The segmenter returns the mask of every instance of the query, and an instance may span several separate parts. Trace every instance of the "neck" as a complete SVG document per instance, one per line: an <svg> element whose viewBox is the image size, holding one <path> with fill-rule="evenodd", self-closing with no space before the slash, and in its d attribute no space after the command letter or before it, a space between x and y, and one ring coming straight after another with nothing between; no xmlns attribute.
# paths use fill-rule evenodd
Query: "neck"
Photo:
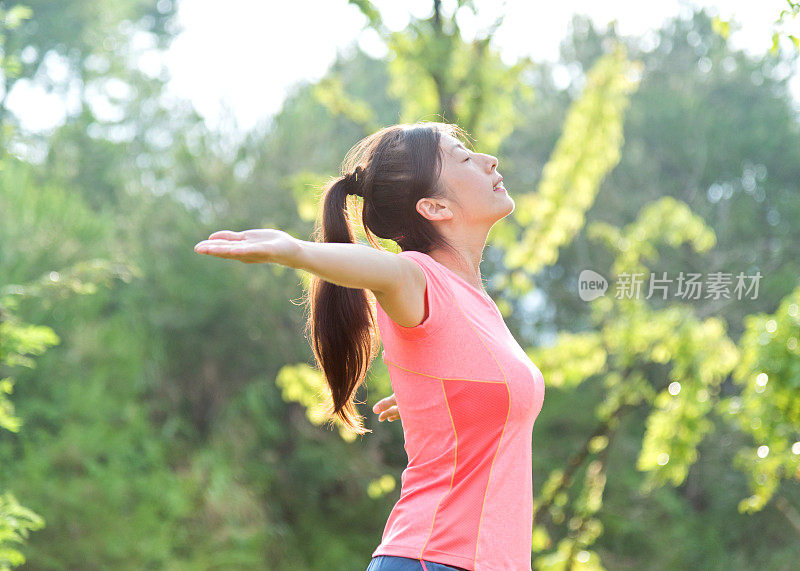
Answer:
<svg viewBox="0 0 800 571"><path fill-rule="evenodd" d="M489 232L493 224L479 223L465 224L461 221L454 219L446 219L437 227L446 241L452 248L438 248L429 252L430 256L453 272L461 277L468 283L480 291L485 292L481 274L480 265Z"/></svg>
<svg viewBox="0 0 800 571"><path fill-rule="evenodd" d="M484 291L480 267L480 263L485 245L485 238L480 241L476 240L471 243L454 244L455 254L451 251L447 249L438 249L430 252L429 255L437 261L461 277L468 283L480 291Z"/></svg>

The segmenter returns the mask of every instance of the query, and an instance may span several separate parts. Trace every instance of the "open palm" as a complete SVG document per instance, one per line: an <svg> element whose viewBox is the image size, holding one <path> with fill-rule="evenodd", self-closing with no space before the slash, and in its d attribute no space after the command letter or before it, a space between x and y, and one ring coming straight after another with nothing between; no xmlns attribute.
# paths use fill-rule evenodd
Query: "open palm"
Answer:
<svg viewBox="0 0 800 571"><path fill-rule="evenodd" d="M299 241L284 231L273 229L252 229L239 232L225 230L216 232L210 235L209 239L202 241L195 245L194 249L197 253L238 260L247 263L277 263L289 266L289 261L296 260L300 250Z"/></svg>

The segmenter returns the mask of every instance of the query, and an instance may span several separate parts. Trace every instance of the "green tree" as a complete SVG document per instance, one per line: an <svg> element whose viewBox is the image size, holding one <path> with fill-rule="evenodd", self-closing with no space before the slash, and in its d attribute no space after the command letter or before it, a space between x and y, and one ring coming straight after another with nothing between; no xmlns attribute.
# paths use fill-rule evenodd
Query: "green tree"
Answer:
<svg viewBox="0 0 800 571"><path fill-rule="evenodd" d="M13 298L6 296L0 296L0 429L17 433L22 425L21 419L15 415L15 410L10 397L13 391L14 379L6 374L5 370L21 366L34 367L33 357L42 353L50 346L57 344L59 340L52 328L23 323L12 314ZM20 504L15 496L8 488L14 484L3 477L0 483L0 569L4 571L24 563L26 559L20 550L20 546L29 535L30 531L40 529L44 526L44 519L38 514Z"/></svg>
<svg viewBox="0 0 800 571"><path fill-rule="evenodd" d="M33 357L45 351L47 347L58 343L58 338L52 329L20 322L11 311L12 299L0 296L0 429L18 433L22 423L21 419L15 415L15 409L10 397L13 391L14 379L6 374L5 369L21 366L34 367ZM45 520L38 514L20 504L15 495L7 489L12 483L3 478L0 483L3 487L0 497L0 569L6 570L25 562L25 558L19 548L32 530L42 529ZM19 61L8 52L8 34L17 28L23 20L31 16L27 8L17 5L7 10L0 3L0 72L8 84L8 77L15 77L19 72ZM4 147L3 143L9 130L3 127L0 113L0 152ZM4 157L0 154L0 173L4 166Z"/></svg>
<svg viewBox="0 0 800 571"><path fill-rule="evenodd" d="M611 456L607 448L624 416L646 405L649 410L635 468L646 473L640 492L651 494L666 483L679 487L695 507L709 504L711 493L687 478L700 458L699 447L720 420L731 432L715 442L742 442L734 464L747 474L752 495L739 500L738 510L753 512L774 496L790 521L797 519L790 503L777 494L781 480L797 477L798 456L790 451L800 432L786 399L793 382L791 370L781 363L794 361L791 329L781 330L777 323L792 327L794 293L784 300L777 314L750 318L746 312L778 302L797 277L796 261L783 253L783 245L798 242L794 227L780 221L791 217L797 205L791 189L797 174L793 162L771 159L797 148L798 129L777 59L752 60L731 50L712 34L711 18L699 11L691 20L673 20L662 29L656 49L629 48L646 65L641 86L632 99L621 163L604 183L589 217L622 225L591 221L557 260L564 278L553 281L545 271L538 275L559 308L555 321L565 325L552 347L532 349L533 360L551 372L553 384L584 387L602 381L603 393L596 410L597 427L588 426L584 444L549 476L537 501L537 526L533 547L544 555L554 545L547 532L567 524L555 551L537 559L542 568L586 564L601 566L599 554L586 549L601 535L603 521L614 521L600 510ZM602 267L610 252L611 279L638 271L655 274L657 269L749 269L748 274L764 273L758 300L730 298L696 303L694 308L653 300L651 309L640 303L597 301L587 306L576 297L574 283L581 269ZM603 35L584 22L576 22L575 43L564 46L585 68L602 55L602 44L617 37L612 27ZM768 369L776 371L775 399L753 398L752 391L765 391ZM757 356L765 343L777 352L773 370ZM742 322L750 323L737 348L726 329L741 332ZM744 394L727 397L735 383L743 386ZM579 310L581 305L593 309L588 324ZM582 487L574 484L581 470L586 470ZM687 203L657 198L665 194L678 197ZM791 557L792 550L774 556L774 561ZM742 440L752 432L754 445ZM588 331L575 333L575 322ZM741 434L735 426L751 426ZM764 130L765 118L774 128ZM746 397L749 409L740 406Z"/></svg>

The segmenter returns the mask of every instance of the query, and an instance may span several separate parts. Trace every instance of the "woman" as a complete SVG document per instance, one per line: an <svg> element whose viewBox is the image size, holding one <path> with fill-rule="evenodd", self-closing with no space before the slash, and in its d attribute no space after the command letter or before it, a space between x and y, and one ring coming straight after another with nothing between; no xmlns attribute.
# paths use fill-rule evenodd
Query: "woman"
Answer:
<svg viewBox="0 0 800 571"><path fill-rule="evenodd" d="M332 412L359 435L366 432L352 400L377 352L379 332L396 402L386 398L375 408L384 418L400 411L409 463L402 475L401 494L388 519L380 544L373 553L367 571L389 571L465 569L472 571L530 571L532 519L531 441L533 424L543 404L544 386L542 375L513 338L495 304L484 290L479 265L490 228L514 210L515 204L504 187L495 156L469 151L458 138L465 133L456 126L438 122L386 127L358 143L349 151L342 167L347 174L332 181L325 189L314 242L299 240L277 229L217 232L195 246L195 252L253 263L276 263L312 272L308 326L312 348L332 394ZM363 197L362 220L370 246L355 243L348 215L347 197L351 194ZM397 254L382 249L372 235L395 241L402 251Z"/></svg>

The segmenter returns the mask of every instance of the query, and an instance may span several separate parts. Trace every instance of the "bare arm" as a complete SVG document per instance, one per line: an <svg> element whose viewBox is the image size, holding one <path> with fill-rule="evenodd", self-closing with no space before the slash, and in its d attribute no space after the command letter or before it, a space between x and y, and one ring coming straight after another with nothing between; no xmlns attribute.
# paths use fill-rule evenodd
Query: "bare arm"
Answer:
<svg viewBox="0 0 800 571"><path fill-rule="evenodd" d="M312 272L321 278L332 283L346 287L368 289L376 293L388 292L405 279L403 259L394 254L361 244L332 243L300 241L300 248L294 267Z"/></svg>
<svg viewBox="0 0 800 571"><path fill-rule="evenodd" d="M346 287L372 290L385 313L397 323L405 327L412 327L422 322L425 316L424 298L426 283L422 270L413 262L402 257L361 244L317 242L299 240L285 232L273 229L260 229L241 232L219 231L195 246L195 252L239 260L248 263L275 263L312 272L323 280Z"/></svg>

